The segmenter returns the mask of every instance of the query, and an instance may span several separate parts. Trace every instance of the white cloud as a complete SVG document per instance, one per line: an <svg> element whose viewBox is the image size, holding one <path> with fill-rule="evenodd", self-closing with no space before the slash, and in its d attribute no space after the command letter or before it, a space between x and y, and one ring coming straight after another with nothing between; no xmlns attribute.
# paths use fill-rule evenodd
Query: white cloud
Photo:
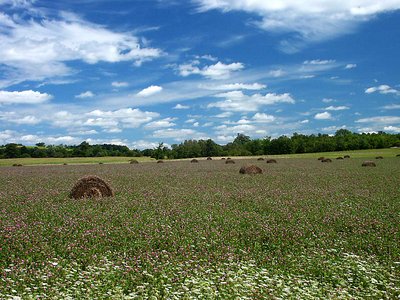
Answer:
<svg viewBox="0 0 400 300"><path fill-rule="evenodd" d="M186 123L192 123L196 122L196 119L192 119L194 118L190 119L189 119L184 122Z"/></svg>
<svg viewBox="0 0 400 300"><path fill-rule="evenodd" d="M328 120L332 119L332 115L328 112L324 112L322 113L317 113L314 117L314 119L319 120Z"/></svg>
<svg viewBox="0 0 400 300"><path fill-rule="evenodd" d="M225 98L225 100L211 103L207 106L210 108L215 107L225 111L250 112L255 111L259 111L260 107L267 105L272 105L282 103L288 103L292 104L295 103L294 99L288 93L280 94L268 93L264 95L260 94L255 94L250 96L246 95L241 91L230 91L232 92L222 93L215 96L221 98Z"/></svg>
<svg viewBox="0 0 400 300"><path fill-rule="evenodd" d="M91 98L95 96L95 94L94 93L90 91L85 91L87 92L84 92L80 94L75 96L75 98L79 98L82 99L87 98Z"/></svg>
<svg viewBox="0 0 400 300"><path fill-rule="evenodd" d="M357 64L347 64L345 67L345 69L352 69L357 67Z"/></svg>
<svg viewBox="0 0 400 300"><path fill-rule="evenodd" d="M175 118L165 118L165 119L154 121L149 123L144 126L145 129L150 129L167 128L172 127L176 125L176 124L172 122L177 119Z"/></svg>
<svg viewBox="0 0 400 300"><path fill-rule="evenodd" d="M276 78L284 76L286 74L282 69L278 69L276 70L272 70L267 74L270 76Z"/></svg>
<svg viewBox="0 0 400 300"><path fill-rule="evenodd" d="M334 64L335 62L335 60L323 60L318 59L314 60L307 60L303 62L303 64L308 65L323 65Z"/></svg>
<svg viewBox="0 0 400 300"><path fill-rule="evenodd" d="M340 126L331 126L322 128L322 131L327 132L335 132L341 129L345 129L347 127L344 125Z"/></svg>
<svg viewBox="0 0 400 300"><path fill-rule="evenodd" d="M188 109L191 107L186 105L177 104L177 106L176 104L174 108L173 106L173 109L180 110Z"/></svg>
<svg viewBox="0 0 400 300"><path fill-rule="evenodd" d="M373 93L378 92L381 94L395 94L400 95L400 91L393 88L388 85L379 85L381 86L371 87L366 89L365 92L365 93L369 94Z"/></svg>
<svg viewBox="0 0 400 300"><path fill-rule="evenodd" d="M400 9L400 1L396 0L357 0L350 1L342 0L331 1L311 0L300 1L290 0L193 0L197 5L200 12L214 9L218 9L224 12L235 11L244 11L255 15L261 17L261 20L256 22L259 27L267 31L282 33L287 32L294 33L295 39L298 43L310 41L317 41L331 38L352 32L358 24L367 21L378 14ZM299 45L293 45L293 40L286 40L281 43L286 47L290 47L293 52Z"/></svg>
<svg viewBox="0 0 400 300"><path fill-rule="evenodd" d="M324 98L323 100L322 98L322 102L327 103L336 102L336 100L328 98Z"/></svg>
<svg viewBox="0 0 400 300"><path fill-rule="evenodd" d="M177 141L182 141L186 139L206 139L208 138L206 134L197 131L192 129L175 129L169 128L167 129L163 129L157 130L153 132L153 136L154 138L163 139L173 139Z"/></svg>
<svg viewBox="0 0 400 300"><path fill-rule="evenodd" d="M143 47L139 39L129 33L117 32L108 29L103 26L86 21L74 14L61 12L56 19L49 16L38 17L38 14L31 18L25 16L21 17L15 14L11 15L1 14L0 23L8 29L0 32L1 47L0 52L0 64L6 66L5 70L6 80L3 84L13 84L29 80L41 80L58 76L64 76L72 74L72 70L66 65L67 62L79 60L91 64L99 62L107 62L111 63L125 61L137 62L156 58L162 55L162 51L155 48Z"/></svg>
<svg viewBox="0 0 400 300"><path fill-rule="evenodd" d="M375 117L365 118L359 119L354 122L359 123L363 123L382 124L391 124L400 123L400 117L396 116L377 116Z"/></svg>
<svg viewBox="0 0 400 300"><path fill-rule="evenodd" d="M143 150L146 149L154 149L158 147L158 143L156 142L152 142L144 140L139 140L132 143L132 148L137 149ZM164 142L164 146L168 146L165 144Z"/></svg>
<svg viewBox="0 0 400 300"><path fill-rule="evenodd" d="M2 114L4 115L0 115L0 120L4 121L5 122L13 123L21 125L35 125L41 122L41 119L38 118L32 115L27 115L23 116L15 112L6 112Z"/></svg>
<svg viewBox="0 0 400 300"><path fill-rule="evenodd" d="M164 89L160 86L158 86L152 85L142 90L138 93L136 94L140 97L148 97L156 94L161 92Z"/></svg>
<svg viewBox="0 0 400 300"><path fill-rule="evenodd" d="M308 121L310 120L306 119L299 122L302 124L306 124L310 122Z"/></svg>
<svg viewBox="0 0 400 300"><path fill-rule="evenodd" d="M351 109L347 106L328 106L330 107L326 107L325 110L331 111L335 111L346 110Z"/></svg>
<svg viewBox="0 0 400 300"><path fill-rule="evenodd" d="M213 117L220 118L228 118L232 116L234 114L231 112L225 112L218 114Z"/></svg>
<svg viewBox="0 0 400 300"><path fill-rule="evenodd" d="M386 105L382 107L383 109L390 110L400 109L400 104L388 104L390 105Z"/></svg>
<svg viewBox="0 0 400 300"><path fill-rule="evenodd" d="M89 117L84 124L90 126L98 126L106 128L115 127L118 125L120 125L126 128L136 128L145 123L152 121L152 119L157 117L160 115L154 112L142 111L139 109L126 108L113 111L109 111L95 110L90 112L85 115Z"/></svg>
<svg viewBox="0 0 400 300"><path fill-rule="evenodd" d="M274 116L263 113L256 113L252 118L254 121L262 123L267 123L275 121L275 117Z"/></svg>
<svg viewBox="0 0 400 300"><path fill-rule="evenodd" d="M42 103L48 101L53 98L53 96L46 93L41 93L37 91L27 90L25 91L15 91L11 92L7 91L0 91L0 104L35 104Z"/></svg>
<svg viewBox="0 0 400 300"><path fill-rule="evenodd" d="M400 127L398 126L385 126L384 129L384 131L390 131L398 133L400 133Z"/></svg>
<svg viewBox="0 0 400 300"><path fill-rule="evenodd" d="M115 81L111 83L112 86L117 88L124 87L128 87L129 85L129 83L127 82Z"/></svg>
<svg viewBox="0 0 400 300"><path fill-rule="evenodd" d="M238 62L229 64L225 64L219 61L216 64L203 67L199 67L200 61L193 61L192 63L179 65L178 68L179 74L184 77L186 77L193 74L197 74L211 79L216 79L216 80L229 78L232 73L240 70L244 68L243 64Z"/></svg>
<svg viewBox="0 0 400 300"><path fill-rule="evenodd" d="M263 84L257 83L250 84L238 83L232 83L234 84L230 84L214 85L215 86L209 85L202 85L199 87L204 88L210 90L221 91L240 90L258 90L265 89L267 86Z"/></svg>

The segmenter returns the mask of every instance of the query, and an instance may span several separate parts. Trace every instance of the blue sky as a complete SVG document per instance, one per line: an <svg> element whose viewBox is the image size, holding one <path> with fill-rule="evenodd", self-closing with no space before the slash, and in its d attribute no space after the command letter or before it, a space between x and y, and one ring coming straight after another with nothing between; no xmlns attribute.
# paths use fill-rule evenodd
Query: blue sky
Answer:
<svg viewBox="0 0 400 300"><path fill-rule="evenodd" d="M333 133L342 127L355 132L372 132L381 130L392 133L400 133L400 0L355 0L351 1L291 0L130 0L98 1L90 0L52 1L0 0L0 144L14 142L30 145L40 142L50 144L107 143L123 144L133 148L153 148L160 142L170 145L188 139L211 138L222 145L232 141L238 132L254 138L271 137L296 133Z"/></svg>

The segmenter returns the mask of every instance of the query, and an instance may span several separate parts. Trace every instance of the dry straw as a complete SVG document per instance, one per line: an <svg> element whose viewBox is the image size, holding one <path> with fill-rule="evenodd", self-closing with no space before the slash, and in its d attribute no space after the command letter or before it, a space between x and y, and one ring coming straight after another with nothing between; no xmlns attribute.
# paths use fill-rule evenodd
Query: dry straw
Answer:
<svg viewBox="0 0 400 300"><path fill-rule="evenodd" d="M72 189L69 196L74 199L89 198L94 198L111 197L115 195L111 187L102 179L97 176L90 175L82 178L78 180Z"/></svg>
<svg viewBox="0 0 400 300"><path fill-rule="evenodd" d="M261 174L263 173L262 169L257 166L253 165L249 165L251 166L242 166L239 171L239 173L244 174L252 174L250 175L257 174Z"/></svg>

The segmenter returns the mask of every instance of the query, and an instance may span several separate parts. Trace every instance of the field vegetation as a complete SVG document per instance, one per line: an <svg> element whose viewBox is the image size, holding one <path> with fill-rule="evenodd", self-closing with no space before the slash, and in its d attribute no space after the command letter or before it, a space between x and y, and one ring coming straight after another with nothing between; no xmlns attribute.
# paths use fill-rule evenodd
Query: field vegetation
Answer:
<svg viewBox="0 0 400 300"><path fill-rule="evenodd" d="M328 164L319 162L315 157L286 159L275 156L277 164L269 164L256 158L236 160L236 164L227 164L221 159L199 159L199 163L165 160L163 164L149 163L129 164L128 160L124 164L0 167L0 299L163 299L278 299L392 299L400 297L400 175L400 159L393 150L384 150L384 159L375 160L376 153L368 153L377 166L373 168L360 167L365 157L357 158L354 152L350 159L336 160ZM67 196L78 179L89 174L99 176L112 186L116 196L102 199L72 199ZM245 175L239 173L240 166L251 163L263 169L263 174Z"/></svg>

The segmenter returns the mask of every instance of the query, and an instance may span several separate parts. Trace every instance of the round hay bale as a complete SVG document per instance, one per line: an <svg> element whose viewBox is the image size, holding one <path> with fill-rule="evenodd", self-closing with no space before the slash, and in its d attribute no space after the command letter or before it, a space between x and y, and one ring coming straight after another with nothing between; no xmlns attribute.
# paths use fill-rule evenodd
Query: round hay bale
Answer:
<svg viewBox="0 0 400 300"><path fill-rule="evenodd" d="M362 164L363 167L376 167L376 166L375 162L371 161L364 161Z"/></svg>
<svg viewBox="0 0 400 300"><path fill-rule="evenodd" d="M197 163L200 162L196 159L193 159L192 158L191 163Z"/></svg>
<svg viewBox="0 0 400 300"><path fill-rule="evenodd" d="M269 159L268 158L267 163L276 163L278 162L274 159Z"/></svg>
<svg viewBox="0 0 400 300"><path fill-rule="evenodd" d="M229 158L228 156L227 160L231 160L230 156Z"/></svg>
<svg viewBox="0 0 400 300"><path fill-rule="evenodd" d="M400 157L400 154L397 154L396 157Z"/></svg>
<svg viewBox="0 0 400 300"><path fill-rule="evenodd" d="M221 160L225 160L224 156L223 158L222 156Z"/></svg>
<svg viewBox="0 0 400 300"><path fill-rule="evenodd" d="M383 157L381 156L376 156L375 159L383 159Z"/></svg>
<svg viewBox="0 0 400 300"><path fill-rule="evenodd" d="M72 189L69 196L74 199L89 198L95 198L110 197L114 196L114 193L110 186L102 179L97 176L89 175L79 179Z"/></svg>
<svg viewBox="0 0 400 300"><path fill-rule="evenodd" d="M227 159L225 163L226 164L235 164L235 161L231 159Z"/></svg>
<svg viewBox="0 0 400 300"><path fill-rule="evenodd" d="M131 161L130 159L130 164L139 164L139 162L137 160L133 159Z"/></svg>
<svg viewBox="0 0 400 300"><path fill-rule="evenodd" d="M326 163L331 163L332 161L332 160L328 158L323 158L325 159L321 160L321 162Z"/></svg>
<svg viewBox="0 0 400 300"><path fill-rule="evenodd" d="M250 175L257 174L261 174L263 173L262 169L257 166L253 165L248 165L250 166L242 166L239 171L240 174L252 174Z"/></svg>
<svg viewBox="0 0 400 300"><path fill-rule="evenodd" d="M207 157L207 159L205 160L211 161L213 159L211 157Z"/></svg>
<svg viewBox="0 0 400 300"><path fill-rule="evenodd" d="M99 162L99 165L103 165L104 163L103 162Z"/></svg>
<svg viewBox="0 0 400 300"><path fill-rule="evenodd" d="M67 163L63 163L63 165L69 165Z"/></svg>
<svg viewBox="0 0 400 300"><path fill-rule="evenodd" d="M325 159L325 157L319 157L319 158L317 159L321 161Z"/></svg>
<svg viewBox="0 0 400 300"><path fill-rule="evenodd" d="M164 163L164 161L162 160L158 160L157 163Z"/></svg>
<svg viewBox="0 0 400 300"><path fill-rule="evenodd" d="M260 161L264 161L264 158L261 157L256 160Z"/></svg>
<svg viewBox="0 0 400 300"><path fill-rule="evenodd" d="M350 158L350 155L345 155L344 157L345 159Z"/></svg>
<svg viewBox="0 0 400 300"><path fill-rule="evenodd" d="M21 167L22 165L23 164L15 163L12 165L15 167Z"/></svg>
<svg viewBox="0 0 400 300"><path fill-rule="evenodd" d="M343 160L343 157L338 157L335 159L339 160Z"/></svg>

